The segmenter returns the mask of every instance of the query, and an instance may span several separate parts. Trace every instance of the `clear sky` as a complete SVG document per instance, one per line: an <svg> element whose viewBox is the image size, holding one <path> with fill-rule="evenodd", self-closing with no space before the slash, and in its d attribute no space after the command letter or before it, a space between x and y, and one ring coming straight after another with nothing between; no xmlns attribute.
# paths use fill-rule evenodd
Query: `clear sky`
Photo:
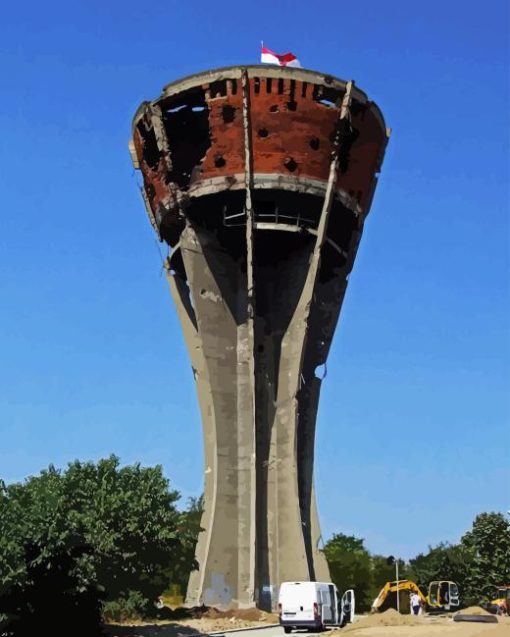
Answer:
<svg viewBox="0 0 510 637"><path fill-rule="evenodd" d="M339 531L362 536L372 551L410 557L441 540L457 541L479 511L510 509L509 160L509 17L507 0L431 0L427 2L262 0L239 2L98 0L30 1L3 3L0 25L0 478L18 481L52 463L61 466L74 459L97 459L116 452L124 463L162 464L173 485L186 497L201 493L203 473L202 435L192 373L175 312L161 269L161 258L138 191L127 148L131 119L140 101L155 98L167 82L207 68L259 61L260 40L277 52L294 51L304 66L352 79L379 104L393 130L371 214L368 219L329 360L318 417L316 482L323 537Z"/></svg>

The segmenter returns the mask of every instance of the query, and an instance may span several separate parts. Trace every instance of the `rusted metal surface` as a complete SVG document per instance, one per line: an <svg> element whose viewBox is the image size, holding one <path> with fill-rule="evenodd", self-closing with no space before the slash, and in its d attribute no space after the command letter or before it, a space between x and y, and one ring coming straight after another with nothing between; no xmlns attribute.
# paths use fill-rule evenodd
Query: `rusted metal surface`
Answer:
<svg viewBox="0 0 510 637"><path fill-rule="evenodd" d="M325 559L318 547L320 533L313 486L314 435L321 381L315 370L325 364L387 142L387 134L381 111L353 83L312 71L266 66L249 66L211 70L167 85L158 100L142 103L135 116L130 150L134 165L144 176L143 192L149 218L160 238L174 248L167 262L167 276L189 351L203 422L205 457L205 509L196 553L200 568L191 574L186 601L190 606L204 603L222 607L275 607L279 583L287 580L330 579Z"/></svg>

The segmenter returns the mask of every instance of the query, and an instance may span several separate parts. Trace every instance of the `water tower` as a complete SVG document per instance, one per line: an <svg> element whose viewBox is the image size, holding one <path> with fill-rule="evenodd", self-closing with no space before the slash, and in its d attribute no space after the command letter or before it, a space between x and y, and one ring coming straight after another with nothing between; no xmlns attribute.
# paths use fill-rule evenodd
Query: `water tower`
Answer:
<svg viewBox="0 0 510 637"><path fill-rule="evenodd" d="M192 605L274 608L279 583L289 580L329 580L328 566L319 547L320 533L313 486L314 439L321 378L365 220L371 204L388 137L381 111L356 85L325 74L300 69L257 65L209 70L167 85L158 99L141 104L134 118L131 152L135 167L142 171L144 197L149 218L159 238L173 249L166 263L167 276L187 344L202 415L205 453L205 506L196 555L200 568L190 576L186 603ZM169 381L167 401L180 390L177 373Z"/></svg>

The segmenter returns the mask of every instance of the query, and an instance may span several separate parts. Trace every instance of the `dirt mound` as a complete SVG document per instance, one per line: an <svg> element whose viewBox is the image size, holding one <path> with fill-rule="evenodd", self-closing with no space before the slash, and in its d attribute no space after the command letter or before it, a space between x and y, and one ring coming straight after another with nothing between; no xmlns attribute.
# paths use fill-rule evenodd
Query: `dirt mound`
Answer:
<svg viewBox="0 0 510 637"><path fill-rule="evenodd" d="M233 614L230 616L247 621L261 622L272 623L278 623L279 619L278 615L271 613L266 612L259 609L253 608L246 609L241 609L233 611L227 611Z"/></svg>
<svg viewBox="0 0 510 637"><path fill-rule="evenodd" d="M347 625L341 632L342 634L363 628L393 626L407 626L421 624L422 622L420 617L399 613L394 609L390 608L384 612L372 614L366 617L360 618L356 623Z"/></svg>
<svg viewBox="0 0 510 637"><path fill-rule="evenodd" d="M214 607L200 606L201 607L183 608L174 609L171 613L171 619L214 619L236 619L250 622L278 623L278 616L255 608L222 611Z"/></svg>
<svg viewBox="0 0 510 637"><path fill-rule="evenodd" d="M464 614L482 616L492 614L479 606L472 606L458 611L459 614Z"/></svg>
<svg viewBox="0 0 510 637"><path fill-rule="evenodd" d="M175 612L181 612L186 614L186 616L195 619L199 619L205 616L211 609L206 606L196 606L188 608L182 607L178 609L175 609Z"/></svg>

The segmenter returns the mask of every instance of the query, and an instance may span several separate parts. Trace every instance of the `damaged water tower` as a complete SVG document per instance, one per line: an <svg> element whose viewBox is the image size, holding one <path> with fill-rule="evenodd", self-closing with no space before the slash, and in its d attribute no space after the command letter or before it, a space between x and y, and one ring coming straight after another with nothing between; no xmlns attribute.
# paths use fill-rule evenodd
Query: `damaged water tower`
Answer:
<svg viewBox="0 0 510 637"><path fill-rule="evenodd" d="M158 99L142 104L135 115L130 149L135 167L142 171L147 212L158 237L173 249L166 263L167 276L180 319L192 365L203 422L205 458L205 504L196 556L200 568L190 575L186 604L240 608L254 606L267 609L275 606L279 583L289 580L330 580L327 564L318 546L320 534L313 484L315 426L321 381L315 370L325 363L366 217L370 207L388 137L381 111L354 83L302 69L258 65L226 68L200 73L167 85Z"/></svg>

